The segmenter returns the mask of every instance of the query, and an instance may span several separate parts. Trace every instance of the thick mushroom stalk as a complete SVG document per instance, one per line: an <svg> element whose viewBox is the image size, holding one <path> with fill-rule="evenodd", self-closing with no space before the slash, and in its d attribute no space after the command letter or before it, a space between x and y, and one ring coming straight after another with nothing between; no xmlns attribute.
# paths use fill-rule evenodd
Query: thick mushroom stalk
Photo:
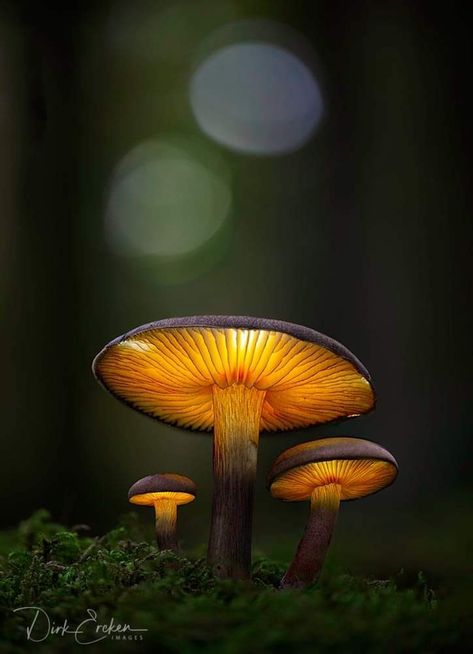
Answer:
<svg viewBox="0 0 473 654"><path fill-rule="evenodd" d="M305 529L305 533L299 543L294 558L281 582L281 588L294 587L304 587L316 580L319 576L331 541L333 531L337 518L340 504L341 486L337 484L330 484L315 488L311 496L311 505L310 516Z"/></svg>
<svg viewBox="0 0 473 654"><path fill-rule="evenodd" d="M154 502L155 514L155 525L156 541L160 550L171 550L177 552L178 548L176 524L177 524L177 504L175 500L165 499L161 499Z"/></svg>
<svg viewBox="0 0 473 654"><path fill-rule="evenodd" d="M233 385L223 389L216 386L213 390L214 424L213 463L214 486L211 525L208 552L208 560L218 576L238 578L247 576L251 562L251 544L254 486L256 475L258 446L261 415L265 392L239 385Z"/></svg>

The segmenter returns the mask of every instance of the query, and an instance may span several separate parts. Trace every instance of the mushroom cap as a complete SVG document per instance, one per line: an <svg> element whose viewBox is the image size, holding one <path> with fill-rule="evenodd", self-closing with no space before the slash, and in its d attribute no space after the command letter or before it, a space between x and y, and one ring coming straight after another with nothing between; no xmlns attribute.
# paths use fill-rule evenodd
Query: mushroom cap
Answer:
<svg viewBox="0 0 473 654"><path fill-rule="evenodd" d="M309 499L316 488L330 484L337 484L341 486L340 500L356 499L376 492L394 482L398 472L397 462L390 452L372 441L353 437L331 437L303 443L284 451L275 461L268 476L268 486L273 497L287 501L300 501Z"/></svg>
<svg viewBox="0 0 473 654"><path fill-rule="evenodd" d="M196 485L191 479L185 476L172 473L163 473L146 476L134 483L130 488L128 494L128 498L131 503L143 505L153 505L156 500L165 499L172 499L179 505L190 503L195 499L196 493Z"/></svg>
<svg viewBox="0 0 473 654"><path fill-rule="evenodd" d="M212 390L214 386L224 388L238 383L265 391L260 430L277 431L299 428L366 413L374 407L375 399L369 373L353 354L341 344L311 329L283 321L237 316L195 316L185 318L168 319L143 325L113 340L98 354L93 363L94 373L103 386L119 399L139 411L168 423L189 429L211 431L214 422Z"/></svg>

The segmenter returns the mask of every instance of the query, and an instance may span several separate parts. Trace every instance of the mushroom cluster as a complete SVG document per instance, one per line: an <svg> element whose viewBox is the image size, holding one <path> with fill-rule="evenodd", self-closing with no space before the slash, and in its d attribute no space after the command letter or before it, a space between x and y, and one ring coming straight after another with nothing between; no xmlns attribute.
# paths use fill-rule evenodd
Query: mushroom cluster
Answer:
<svg viewBox="0 0 473 654"><path fill-rule="evenodd" d="M186 429L213 432L213 493L208 560L217 575L232 578L246 578L250 573L253 500L260 432L287 431L360 415L374 409L375 398L368 371L354 355L341 344L311 329L286 322L239 316L195 316L157 321L141 326L113 340L94 359L93 372L102 385L118 399L137 410L159 420ZM394 458L384 449L361 439L335 438L316 441L292 448L278 457L270 474L270 490L274 497L289 501L310 498L312 509L311 518L295 559L284 579L283 585L304 585L317 577L328 544L340 501L368 494L393 481L397 468ZM159 547L176 549L175 522L177 505L194 499L195 487L188 478L168 474L145 477L131 487L129 497L132 503L153 505L156 511L157 539ZM169 504L172 493L193 498Z"/></svg>

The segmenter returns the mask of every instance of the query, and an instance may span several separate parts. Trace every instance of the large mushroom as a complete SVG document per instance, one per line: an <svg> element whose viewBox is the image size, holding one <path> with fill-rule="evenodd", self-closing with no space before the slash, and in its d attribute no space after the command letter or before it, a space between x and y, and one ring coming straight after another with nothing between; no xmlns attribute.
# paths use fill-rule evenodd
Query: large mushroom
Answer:
<svg viewBox="0 0 473 654"><path fill-rule="evenodd" d="M283 452L274 463L268 477L268 486L273 497L286 501L311 501L311 506L309 519L293 560L282 580L281 587L302 587L311 583L319 576L331 539L341 500L357 499L376 492L393 483L397 475L398 467L395 459L388 451L376 443L363 439L351 437L332 437L300 444Z"/></svg>
<svg viewBox="0 0 473 654"><path fill-rule="evenodd" d="M194 501L196 494L196 487L193 481L185 476L172 473L164 473L145 476L130 487L128 494L129 502L136 505L151 506L155 509L155 528L157 545L162 550L178 551L177 532L177 507Z"/></svg>
<svg viewBox="0 0 473 654"><path fill-rule="evenodd" d="M251 532L253 497L259 435L260 431L278 431L299 428L368 412L374 406L374 395L368 371L343 345L313 330L286 322L239 316L195 316L185 318L167 319L141 326L112 341L96 357L93 364L95 375L112 394L137 410L168 423L184 428L214 432L213 459L214 486L211 528L208 553L209 562L220 576L243 577L248 576L251 560Z"/></svg>

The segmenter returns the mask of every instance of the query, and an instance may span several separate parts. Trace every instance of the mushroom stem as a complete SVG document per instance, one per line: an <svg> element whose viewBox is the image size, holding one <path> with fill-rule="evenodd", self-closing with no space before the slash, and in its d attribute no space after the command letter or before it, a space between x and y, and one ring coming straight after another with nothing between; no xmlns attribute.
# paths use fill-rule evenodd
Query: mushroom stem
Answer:
<svg viewBox="0 0 473 654"><path fill-rule="evenodd" d="M236 578L249 577L251 561L251 540L254 488L261 415L265 392L239 384L224 388L214 387L213 392L214 423L213 464L214 485L211 526L208 550L208 561L218 576Z"/></svg>
<svg viewBox="0 0 473 654"><path fill-rule="evenodd" d="M168 550L177 551L178 547L177 540L176 526L177 518L177 505L174 500L166 499L159 499L154 501L156 521L155 526L156 538L157 544L160 550Z"/></svg>
<svg viewBox="0 0 473 654"><path fill-rule="evenodd" d="M296 588L302 588L313 582L319 575L329 546L339 510L341 486L335 483L331 483L317 488L312 492L310 516L305 529L305 533L299 543L295 556L281 582L281 588L291 587Z"/></svg>

